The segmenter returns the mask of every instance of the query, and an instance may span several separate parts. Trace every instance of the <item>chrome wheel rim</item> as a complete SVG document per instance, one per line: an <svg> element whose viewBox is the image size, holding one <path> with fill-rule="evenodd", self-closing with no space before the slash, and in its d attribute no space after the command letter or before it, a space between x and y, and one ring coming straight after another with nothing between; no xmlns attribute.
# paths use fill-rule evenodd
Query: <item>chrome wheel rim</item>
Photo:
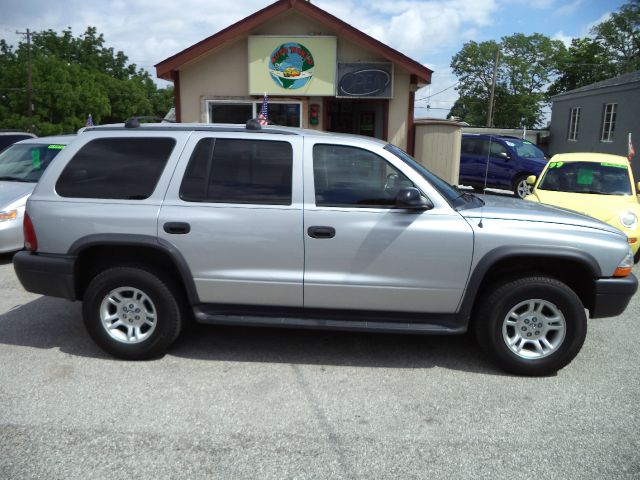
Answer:
<svg viewBox="0 0 640 480"><path fill-rule="evenodd" d="M538 359L547 357L557 351L564 340L566 333L566 322L562 313L554 303L540 299L531 299L520 302L508 312L503 321L502 332L503 339L510 351L521 358L530 359Z"/></svg>
<svg viewBox="0 0 640 480"><path fill-rule="evenodd" d="M101 323L108 335L116 341L127 344L141 343L152 335L157 325L157 311L154 304L148 295L136 288L124 286L112 290L102 299L99 312Z"/></svg>
<svg viewBox="0 0 640 480"><path fill-rule="evenodd" d="M518 183L517 188L517 193L520 198L524 198L525 197L531 193L531 189L530 185L525 181L527 180L523 180Z"/></svg>

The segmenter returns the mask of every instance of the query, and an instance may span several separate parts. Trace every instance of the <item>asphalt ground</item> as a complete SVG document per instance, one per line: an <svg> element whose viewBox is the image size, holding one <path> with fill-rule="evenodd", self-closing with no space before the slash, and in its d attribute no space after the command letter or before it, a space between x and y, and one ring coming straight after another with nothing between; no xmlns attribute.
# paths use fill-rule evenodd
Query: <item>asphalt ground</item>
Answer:
<svg viewBox="0 0 640 480"><path fill-rule="evenodd" d="M640 293L636 295L622 317L590 320L587 340L579 356L557 375L543 378L523 378L505 374L486 361L471 337L435 337L200 326L182 337L163 359L145 362L114 361L95 346L83 328L79 303L29 294L17 282L9 255L0 258L0 479L467 479L640 479Z"/></svg>

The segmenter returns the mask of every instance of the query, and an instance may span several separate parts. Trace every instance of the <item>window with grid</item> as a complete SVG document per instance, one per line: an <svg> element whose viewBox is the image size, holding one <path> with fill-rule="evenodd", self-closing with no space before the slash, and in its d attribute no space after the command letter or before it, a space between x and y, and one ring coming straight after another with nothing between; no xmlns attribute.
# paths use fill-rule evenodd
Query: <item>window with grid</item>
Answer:
<svg viewBox="0 0 640 480"><path fill-rule="evenodd" d="M611 103L609 104L605 104L602 130L601 141L605 142L609 142L613 141L614 135L616 117L617 103Z"/></svg>
<svg viewBox="0 0 640 480"><path fill-rule="evenodd" d="M569 129L568 140L572 141L576 141L578 137L579 120L580 120L581 107L574 107L571 108Z"/></svg>

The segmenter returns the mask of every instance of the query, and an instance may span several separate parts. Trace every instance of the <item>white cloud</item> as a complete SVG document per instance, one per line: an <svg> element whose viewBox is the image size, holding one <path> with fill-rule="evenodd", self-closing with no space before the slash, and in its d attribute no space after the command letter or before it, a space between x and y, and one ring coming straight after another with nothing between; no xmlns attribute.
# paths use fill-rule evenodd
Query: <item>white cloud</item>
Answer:
<svg viewBox="0 0 640 480"><path fill-rule="evenodd" d="M440 0L420 1L416 0L394 1L381 1L367 4L365 8L355 1L343 1L328 0L317 2L318 6L343 19L351 19L352 24L366 33L411 57L421 59L426 55L436 53L444 48L456 45L462 40L466 40L462 33L475 32L475 28L491 24L498 7L496 0L476 0L472 9L466 0Z"/></svg>
<svg viewBox="0 0 640 480"><path fill-rule="evenodd" d="M561 16L567 16L573 14L584 2L584 0L574 0L574 1L563 5L559 7L554 10L554 15Z"/></svg>
<svg viewBox="0 0 640 480"><path fill-rule="evenodd" d="M583 30L581 36L590 36L591 34L591 29L598 24L599 24L610 19L611 15L611 12L605 12L601 17L594 21L586 25Z"/></svg>
<svg viewBox="0 0 640 480"><path fill-rule="evenodd" d="M563 31L558 31L560 32L555 33L552 38L554 40L561 40L567 49L571 44L573 37L565 35Z"/></svg>
<svg viewBox="0 0 640 480"><path fill-rule="evenodd" d="M549 9L554 6L555 0L502 0L503 6L508 9L510 5L515 4L525 5L531 8L536 9Z"/></svg>

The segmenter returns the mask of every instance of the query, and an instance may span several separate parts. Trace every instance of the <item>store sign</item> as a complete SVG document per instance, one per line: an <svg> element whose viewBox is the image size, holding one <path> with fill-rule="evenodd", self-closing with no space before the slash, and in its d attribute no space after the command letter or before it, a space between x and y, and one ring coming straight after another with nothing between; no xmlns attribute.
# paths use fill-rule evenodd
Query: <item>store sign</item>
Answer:
<svg viewBox="0 0 640 480"><path fill-rule="evenodd" d="M249 36L249 93L253 95L261 95L265 93L272 95L324 95L331 96L335 95L336 48L336 37L311 36L307 37L258 36Z"/></svg>
<svg viewBox="0 0 640 480"><path fill-rule="evenodd" d="M393 92L393 65L390 63L380 63L376 62L366 63L338 63L338 79L337 97L354 98L392 98Z"/></svg>

